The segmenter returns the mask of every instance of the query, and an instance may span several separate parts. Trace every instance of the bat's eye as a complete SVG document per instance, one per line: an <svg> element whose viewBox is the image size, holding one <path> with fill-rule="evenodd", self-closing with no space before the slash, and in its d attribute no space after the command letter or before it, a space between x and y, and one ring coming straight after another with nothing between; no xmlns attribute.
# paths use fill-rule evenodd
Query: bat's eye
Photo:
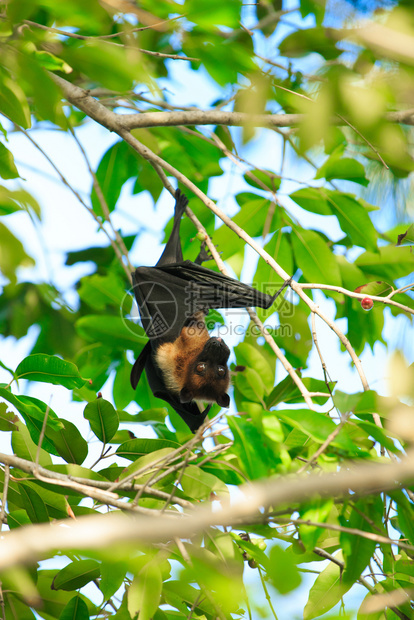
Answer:
<svg viewBox="0 0 414 620"><path fill-rule="evenodd" d="M204 372L206 368L206 364L204 363L198 363L196 367L196 372L200 374L204 373Z"/></svg>
<svg viewBox="0 0 414 620"><path fill-rule="evenodd" d="M226 370L224 366L218 366L217 369L217 373L219 377L224 377L226 373Z"/></svg>

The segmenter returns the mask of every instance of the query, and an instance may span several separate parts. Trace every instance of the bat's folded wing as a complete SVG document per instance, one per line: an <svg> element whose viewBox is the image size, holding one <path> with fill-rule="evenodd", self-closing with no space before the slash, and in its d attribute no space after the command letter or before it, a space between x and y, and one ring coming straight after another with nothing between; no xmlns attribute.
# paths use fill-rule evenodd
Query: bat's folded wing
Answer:
<svg viewBox="0 0 414 620"><path fill-rule="evenodd" d="M268 309L273 304L273 297L239 281L187 260L181 263L157 267L157 269L162 270L166 275L176 277L183 281L189 294L194 294L194 302L196 306L212 308L241 308L250 306Z"/></svg>
<svg viewBox="0 0 414 620"><path fill-rule="evenodd" d="M274 298L234 279L196 264L188 260L183 262L151 267L138 267L133 275L135 296L138 304L144 329L149 338L160 343L164 341L174 341L180 334L181 330L187 319L191 318L196 312L202 310L208 312L209 309L230 308L259 307L267 309L272 305Z"/></svg>
<svg viewBox="0 0 414 620"><path fill-rule="evenodd" d="M152 349L150 341L148 341L141 351L132 368L130 378L131 385L134 390L137 386L148 359L151 354Z"/></svg>
<svg viewBox="0 0 414 620"><path fill-rule="evenodd" d="M189 427L194 434L203 423L208 413L211 408L211 404L209 405L201 412L195 401L187 403L180 403L179 399L170 392L166 391L167 392L154 392L154 396L163 400L170 404L172 407L179 415Z"/></svg>

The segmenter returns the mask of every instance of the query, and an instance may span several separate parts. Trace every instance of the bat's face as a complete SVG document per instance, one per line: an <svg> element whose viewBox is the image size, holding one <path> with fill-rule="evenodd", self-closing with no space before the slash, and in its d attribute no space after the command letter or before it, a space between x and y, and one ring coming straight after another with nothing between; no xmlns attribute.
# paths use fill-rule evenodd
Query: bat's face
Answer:
<svg viewBox="0 0 414 620"><path fill-rule="evenodd" d="M180 400L182 403L189 402L193 400L201 400L209 402L215 402L222 407L229 407L230 398L227 393L230 381L229 370L227 366L230 350L221 338L212 337L207 340L202 350L188 367L183 387L180 392Z"/></svg>

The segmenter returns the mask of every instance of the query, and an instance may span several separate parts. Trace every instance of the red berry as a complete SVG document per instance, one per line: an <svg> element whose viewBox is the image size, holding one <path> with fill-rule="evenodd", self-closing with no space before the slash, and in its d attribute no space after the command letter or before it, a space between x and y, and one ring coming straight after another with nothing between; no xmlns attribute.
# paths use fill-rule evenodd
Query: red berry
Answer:
<svg viewBox="0 0 414 620"><path fill-rule="evenodd" d="M373 303L372 299L366 297L361 300L361 305L363 309L368 311L372 309L373 305Z"/></svg>

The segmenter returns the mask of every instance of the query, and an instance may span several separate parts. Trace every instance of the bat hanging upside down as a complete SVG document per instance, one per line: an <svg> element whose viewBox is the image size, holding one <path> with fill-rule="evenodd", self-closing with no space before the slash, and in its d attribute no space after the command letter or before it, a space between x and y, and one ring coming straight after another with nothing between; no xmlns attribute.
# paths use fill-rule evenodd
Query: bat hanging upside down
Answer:
<svg viewBox="0 0 414 620"><path fill-rule="evenodd" d="M158 262L154 267L138 267L133 275L134 292L144 329L149 339L132 368L131 385L135 389L145 368L150 387L155 396L164 400L172 406L194 433L201 426L212 404L201 410L195 401L215 402L222 407L228 407L230 400L228 393L230 378L227 363L231 351L221 338L210 337L204 319L210 308L240 308L255 306L267 309L271 306L279 291L273 297L231 278L201 266L201 261L205 258L202 251L195 262L183 260L179 231L181 218L189 200L177 189L172 233Z"/></svg>

